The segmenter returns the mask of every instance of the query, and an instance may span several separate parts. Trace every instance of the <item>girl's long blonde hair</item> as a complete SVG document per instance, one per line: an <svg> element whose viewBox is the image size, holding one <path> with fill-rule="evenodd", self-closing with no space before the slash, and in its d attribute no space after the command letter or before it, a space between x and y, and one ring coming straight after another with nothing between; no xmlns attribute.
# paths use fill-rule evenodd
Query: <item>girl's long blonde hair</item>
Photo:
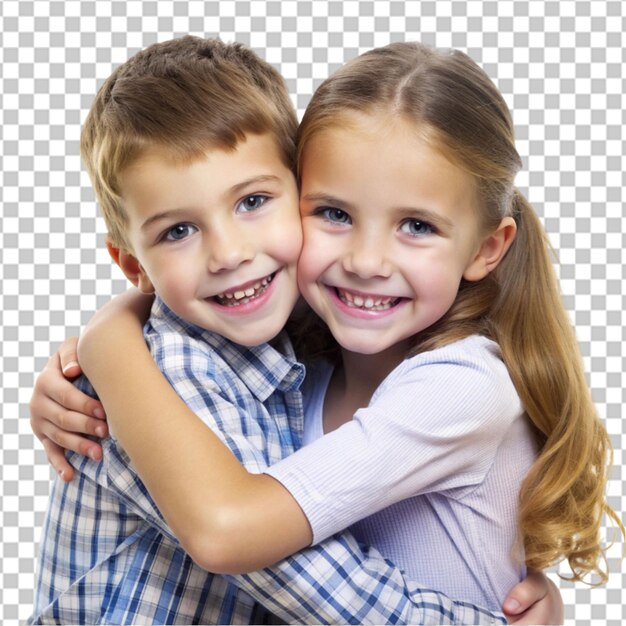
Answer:
<svg viewBox="0 0 626 626"><path fill-rule="evenodd" d="M351 61L321 85L311 100L300 126L298 142L299 161L311 135L342 123L342 114L352 111L368 113L384 111L413 122L451 162L475 176L486 234L495 228L505 216L513 216L517 225L516 239L498 267L481 282L462 282L456 302L444 318L418 336L412 353L433 349L477 332L495 339L542 447L522 486L520 494L519 527L528 567L543 569L567 558L575 581L592 572L606 582L605 553L599 534L604 513L614 521L624 536L624 525L605 500L607 465L611 463L612 450L609 437L596 412L586 382L579 347L562 301L551 258L549 241L538 217L524 196L514 186L514 178L522 163L515 147L513 123L504 99L485 73L468 56L458 51L440 52L416 43L396 43L370 51Z"/></svg>

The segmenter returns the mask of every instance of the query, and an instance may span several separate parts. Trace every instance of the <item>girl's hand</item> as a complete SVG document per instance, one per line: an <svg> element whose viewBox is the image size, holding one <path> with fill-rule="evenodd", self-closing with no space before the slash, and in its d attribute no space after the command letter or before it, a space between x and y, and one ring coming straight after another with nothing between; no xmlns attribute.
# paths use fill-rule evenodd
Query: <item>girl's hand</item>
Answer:
<svg viewBox="0 0 626 626"><path fill-rule="evenodd" d="M564 624L564 606L558 587L542 572L533 571L522 581L515 586L508 595L503 604L503 610L507 619L510 624L528 625L533 624Z"/></svg>
<svg viewBox="0 0 626 626"><path fill-rule="evenodd" d="M102 404L78 390L67 378L75 377L81 373L76 357L77 337L68 339L63 343L58 352L51 357L36 382L30 403L31 427L35 435L42 443L49 462L65 481L69 481L73 478L74 470L64 457L67 449L97 460L102 459L102 449L99 444L80 435L86 434L102 438L109 435Z"/></svg>

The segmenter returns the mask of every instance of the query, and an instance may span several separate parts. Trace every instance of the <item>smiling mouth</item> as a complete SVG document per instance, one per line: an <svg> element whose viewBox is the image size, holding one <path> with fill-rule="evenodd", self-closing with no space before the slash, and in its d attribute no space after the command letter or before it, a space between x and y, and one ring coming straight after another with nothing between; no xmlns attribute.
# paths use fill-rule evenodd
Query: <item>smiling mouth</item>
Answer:
<svg viewBox="0 0 626 626"><path fill-rule="evenodd" d="M385 296L378 296L361 294L357 294L337 288L335 288L335 292L340 300L346 305L351 308L372 311L384 311L392 308L398 304L402 298Z"/></svg>
<svg viewBox="0 0 626 626"><path fill-rule="evenodd" d="M244 289L239 289L223 292L212 297L214 301L223 306L234 307L243 305L254 300L262 295L267 289L276 275L277 271L248 286Z"/></svg>

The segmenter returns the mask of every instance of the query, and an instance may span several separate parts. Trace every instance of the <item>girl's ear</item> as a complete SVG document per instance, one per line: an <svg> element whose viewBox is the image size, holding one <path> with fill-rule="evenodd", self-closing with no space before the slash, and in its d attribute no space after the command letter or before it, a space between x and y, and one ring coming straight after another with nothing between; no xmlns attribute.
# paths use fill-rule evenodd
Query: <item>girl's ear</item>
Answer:
<svg viewBox="0 0 626 626"><path fill-rule="evenodd" d="M499 263L505 255L515 238L517 229L516 223L512 217L506 217L502 219L499 227L484 239L478 251L471 262L466 269L463 275L464 279L471 282L480 280L496 268Z"/></svg>
<svg viewBox="0 0 626 626"><path fill-rule="evenodd" d="M140 291L147 294L151 294L155 292L154 286L143 268L137 259L131 254L113 245L111 241L107 238L106 245L111 257L134 286L140 289Z"/></svg>

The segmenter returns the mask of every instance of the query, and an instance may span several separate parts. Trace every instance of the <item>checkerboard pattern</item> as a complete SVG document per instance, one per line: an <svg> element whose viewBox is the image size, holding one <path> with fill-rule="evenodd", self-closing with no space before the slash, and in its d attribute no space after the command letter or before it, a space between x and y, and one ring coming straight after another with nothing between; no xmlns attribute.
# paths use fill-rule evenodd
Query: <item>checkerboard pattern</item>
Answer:
<svg viewBox="0 0 626 626"><path fill-rule="evenodd" d="M625 511L626 477L622 415L625 404L625 218L623 201L625 161L624 92L625 5L618 0L585 2L568 0L414 1L186 1L4 0L0 3L1 33L1 246L0 345L2 386L0 521L0 622L8 626L22 622L31 611L36 547L46 506L50 472L41 446L30 434L27 406L36 375L63 338L78 332L93 310L127 285L121 273L113 267L104 248L104 228L78 154L80 127L95 91L115 66L146 45L188 33L240 41L254 48L283 73L300 113L318 84L342 63L366 50L396 40L420 40L438 47L457 47L471 54L497 83L514 113L519 149L526 166L517 181L541 215L560 258L559 270L564 298L579 337L593 395L615 445L615 463L609 488L610 503L619 511ZM626 584L619 543L608 554L612 573L608 585L595 589L560 581L568 624L621 624L626 616Z"/></svg>

